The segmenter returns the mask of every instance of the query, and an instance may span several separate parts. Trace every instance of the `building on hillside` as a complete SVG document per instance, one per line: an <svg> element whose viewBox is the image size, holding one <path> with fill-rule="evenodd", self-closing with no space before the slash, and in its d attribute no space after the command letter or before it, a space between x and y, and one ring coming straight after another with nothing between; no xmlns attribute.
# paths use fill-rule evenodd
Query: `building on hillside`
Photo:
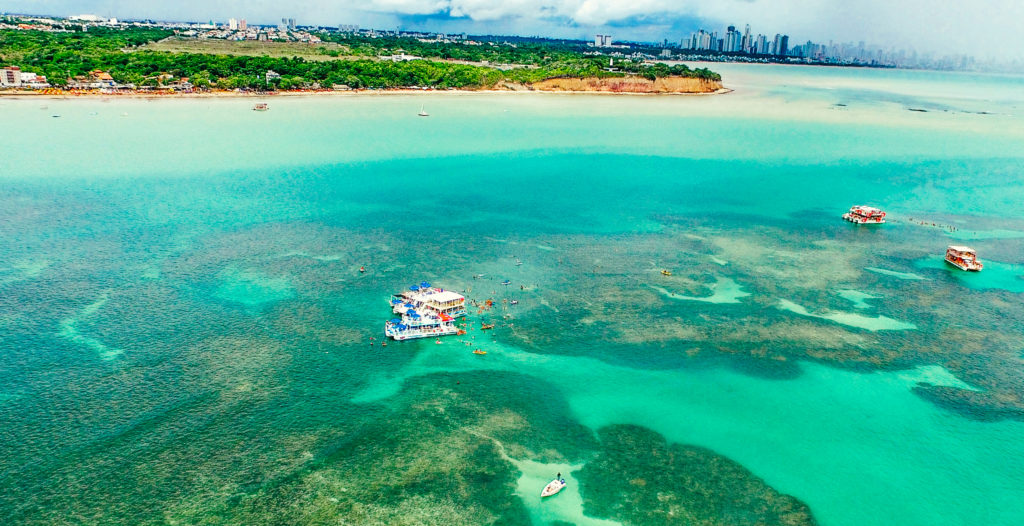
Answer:
<svg viewBox="0 0 1024 526"><path fill-rule="evenodd" d="M0 87L21 87L21 71L19 67L15 66L11 66L6 68L0 69Z"/></svg>
<svg viewBox="0 0 1024 526"><path fill-rule="evenodd" d="M41 89L51 87L46 77L32 72L21 72L20 74L22 87L27 87L33 89Z"/></svg>
<svg viewBox="0 0 1024 526"><path fill-rule="evenodd" d="M115 87L116 83L110 74L107 72L99 70L94 70L89 73L89 83L91 88L104 88Z"/></svg>
<svg viewBox="0 0 1024 526"><path fill-rule="evenodd" d="M393 62L402 62L406 61L419 60L423 57L405 54L404 50L398 50L398 53L394 55L379 57L383 60L389 60Z"/></svg>

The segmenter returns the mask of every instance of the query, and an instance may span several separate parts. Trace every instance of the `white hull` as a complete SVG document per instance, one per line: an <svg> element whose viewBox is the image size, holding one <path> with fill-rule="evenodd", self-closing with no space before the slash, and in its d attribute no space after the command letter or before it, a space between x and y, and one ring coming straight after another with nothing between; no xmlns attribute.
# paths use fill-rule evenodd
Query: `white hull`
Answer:
<svg viewBox="0 0 1024 526"><path fill-rule="evenodd" d="M556 494L566 487L566 483L562 480L556 479L547 484L541 493L541 498L551 496Z"/></svg>
<svg viewBox="0 0 1024 526"><path fill-rule="evenodd" d="M414 329L412 328L402 331L389 327L385 327L385 335L395 340L399 341L413 339L434 337L438 337L457 334L458 329L453 325L449 327L445 326L438 329Z"/></svg>

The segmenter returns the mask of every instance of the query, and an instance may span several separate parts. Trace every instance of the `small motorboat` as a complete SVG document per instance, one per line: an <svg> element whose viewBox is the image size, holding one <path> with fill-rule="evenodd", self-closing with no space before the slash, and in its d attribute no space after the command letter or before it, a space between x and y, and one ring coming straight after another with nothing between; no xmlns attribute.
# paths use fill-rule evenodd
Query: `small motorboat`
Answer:
<svg viewBox="0 0 1024 526"><path fill-rule="evenodd" d="M473 351L473 354L480 355L486 355L487 353L487 352L480 349L477 349Z"/></svg>
<svg viewBox="0 0 1024 526"><path fill-rule="evenodd" d="M556 494L562 490L567 485L564 479L554 479L545 486L541 493L541 497L548 497Z"/></svg>
<svg viewBox="0 0 1024 526"><path fill-rule="evenodd" d="M664 269L665 270L661 270L661 274L665 276L672 276L672 272L670 270Z"/></svg>
<svg viewBox="0 0 1024 526"><path fill-rule="evenodd" d="M366 271L364 266L362 266L359 268L359 272L361 273L365 273Z"/></svg>
<svg viewBox="0 0 1024 526"><path fill-rule="evenodd" d="M252 107L253 111L266 111L269 109L269 105L266 103L257 103Z"/></svg>
<svg viewBox="0 0 1024 526"><path fill-rule="evenodd" d="M507 279L500 283L503 284L501 285L507 286L511 284L511 281Z"/></svg>
<svg viewBox="0 0 1024 526"><path fill-rule="evenodd" d="M520 302L517 300L511 300L510 303L510 305L516 305Z"/></svg>

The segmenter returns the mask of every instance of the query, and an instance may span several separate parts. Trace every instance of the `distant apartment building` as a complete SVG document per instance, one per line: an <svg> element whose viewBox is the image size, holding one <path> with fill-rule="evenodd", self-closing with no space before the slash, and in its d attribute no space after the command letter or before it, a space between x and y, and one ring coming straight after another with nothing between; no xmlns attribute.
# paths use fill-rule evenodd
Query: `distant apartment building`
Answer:
<svg viewBox="0 0 1024 526"><path fill-rule="evenodd" d="M246 18L245 20L244 18L239 21L238 28L241 31L247 31L248 28Z"/></svg>
<svg viewBox="0 0 1024 526"><path fill-rule="evenodd" d="M612 35L604 35L599 34L595 36L594 47L608 47L612 46Z"/></svg>
<svg viewBox="0 0 1024 526"><path fill-rule="evenodd" d="M234 31L238 30L239 29L238 22L235 18L230 18L228 21L228 29Z"/></svg>
<svg viewBox="0 0 1024 526"><path fill-rule="evenodd" d="M21 87L21 71L19 67L15 66L11 66L6 68L0 69L0 87Z"/></svg>

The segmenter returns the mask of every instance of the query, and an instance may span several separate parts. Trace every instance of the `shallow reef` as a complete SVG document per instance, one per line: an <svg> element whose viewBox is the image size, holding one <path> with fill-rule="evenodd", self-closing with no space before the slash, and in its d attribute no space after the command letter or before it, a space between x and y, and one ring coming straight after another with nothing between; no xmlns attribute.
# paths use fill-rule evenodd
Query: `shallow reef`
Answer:
<svg viewBox="0 0 1024 526"><path fill-rule="evenodd" d="M588 514L620 521L628 525L723 525L746 524L798 526L817 524L808 506L795 498L776 491L742 466L705 448L668 443L657 433L641 427L629 425L615 425L599 429L599 453L575 474L582 484L585 510Z"/></svg>

